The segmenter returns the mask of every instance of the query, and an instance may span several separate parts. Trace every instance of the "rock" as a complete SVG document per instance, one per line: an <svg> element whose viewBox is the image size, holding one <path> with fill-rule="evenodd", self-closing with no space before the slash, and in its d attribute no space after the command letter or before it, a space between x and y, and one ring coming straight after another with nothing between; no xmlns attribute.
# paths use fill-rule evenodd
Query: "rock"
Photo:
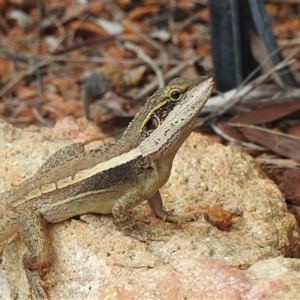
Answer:
<svg viewBox="0 0 300 300"><path fill-rule="evenodd" d="M232 268L217 260L213 259L187 259L180 262L171 263L167 266L162 266L146 271L142 271L137 274L119 280L111 285L105 290L104 295L101 299L106 300L113 300L130 299L134 300L143 299L189 299L206 300L229 299L252 300L265 299L263 300L286 299L299 299L300 285L299 279L300 273L300 261L296 259L279 258L269 259L255 263L249 270L245 271Z"/></svg>
<svg viewBox="0 0 300 300"><path fill-rule="evenodd" d="M175 208L175 212L190 211L207 211L216 205L221 205L226 208L235 206L243 211L232 218L232 228L229 232L217 230L201 218L196 222L192 222L185 225L185 232L190 234L185 237L187 243L192 242L197 245L197 255L205 248L208 255L203 253L200 257L206 256L218 258L231 265L247 267L260 260L281 255L291 257L299 257L299 229L294 217L288 212L284 198L278 188L265 174L253 158L236 148L224 146L202 137L194 133L188 139L178 153L174 162L171 176L168 182L161 190L168 208Z"/></svg>
<svg viewBox="0 0 300 300"><path fill-rule="evenodd" d="M196 212L198 219L180 226L158 220L145 202L132 210L135 218L141 226L154 231L171 233L167 241L143 243L124 235L115 227L112 216L88 214L57 224L49 224L49 233L52 244L52 262L48 272L43 278L48 287L50 299L170 299L175 297L179 299L219 299L225 295L232 299L262 299L264 293L269 296L263 299L277 299L283 292L300 293L300 286L295 282L299 275L296 259L274 258L280 256L299 257L300 238L299 231L294 217L288 213L283 197L274 183L267 178L252 158L236 149L215 143L197 134L192 134L175 158L171 179L161 191L166 207L178 213ZM98 129L89 127L88 122L66 119L59 123L52 129L17 129L0 122L0 156L2 159L1 190L8 189L11 183L17 184L34 173L50 154L68 143L99 135ZM30 293L21 260L25 247L19 238L15 237L2 244L2 262L0 266L0 299L30 299ZM204 212L219 204L232 213L232 225L230 231L221 231L209 223L204 218ZM287 280L279 281L281 274L291 279L292 287ZM281 270L284 266L284 271L275 273L274 269ZM276 291L272 292L271 286L276 286ZM249 268L246 272L237 268Z"/></svg>

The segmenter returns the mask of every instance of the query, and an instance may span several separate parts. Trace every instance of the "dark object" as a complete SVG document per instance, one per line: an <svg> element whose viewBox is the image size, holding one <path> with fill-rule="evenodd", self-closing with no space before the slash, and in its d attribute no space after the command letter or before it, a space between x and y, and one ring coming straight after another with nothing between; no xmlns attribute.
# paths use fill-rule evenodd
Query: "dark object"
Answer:
<svg viewBox="0 0 300 300"><path fill-rule="evenodd" d="M89 120L89 102L90 98L94 98L97 97L101 98L105 93L111 89L111 86L109 81L101 70L99 70L95 72L88 72L84 74L83 79L81 83L81 99L84 112L84 117Z"/></svg>
<svg viewBox="0 0 300 300"><path fill-rule="evenodd" d="M221 0L209 0L209 5L211 20L211 27L212 53L214 64L214 75L217 89L221 91L226 91L234 88L246 78L258 65L251 54L250 45L250 30L259 36L274 65L276 65L283 60L282 53L278 50L278 46L274 36L262 1L260 0ZM279 74L283 84L289 86L298 87L297 83L292 73L290 72L288 67L282 69Z"/></svg>

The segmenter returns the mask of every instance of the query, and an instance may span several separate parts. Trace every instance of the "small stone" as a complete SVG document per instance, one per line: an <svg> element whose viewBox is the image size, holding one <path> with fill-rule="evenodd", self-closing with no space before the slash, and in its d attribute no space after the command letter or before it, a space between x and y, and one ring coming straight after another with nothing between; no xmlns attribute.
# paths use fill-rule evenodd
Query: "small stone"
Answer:
<svg viewBox="0 0 300 300"><path fill-rule="evenodd" d="M223 231L230 231L230 230L232 226L232 219L233 215L229 210L225 210L220 203L209 208L204 214L204 218L212 225Z"/></svg>

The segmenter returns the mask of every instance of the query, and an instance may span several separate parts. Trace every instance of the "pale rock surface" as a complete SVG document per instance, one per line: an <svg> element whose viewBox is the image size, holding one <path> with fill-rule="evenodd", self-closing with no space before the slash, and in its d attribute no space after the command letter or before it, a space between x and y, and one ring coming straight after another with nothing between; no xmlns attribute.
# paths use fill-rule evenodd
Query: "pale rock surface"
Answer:
<svg viewBox="0 0 300 300"><path fill-rule="evenodd" d="M296 259L283 258L279 256L299 257L300 242L298 226L293 216L288 213L283 197L276 187L264 174L252 158L236 149L215 143L197 134L192 134L179 152L175 161L171 179L161 191L166 207L178 213L198 212L198 220L178 226L156 219L146 202L133 209L133 213L141 226L152 230L171 234L166 242L155 242L143 243L122 234L116 227L111 216L86 215L57 224L48 225L53 248L53 260L48 273L43 278L48 285L50 299L245 299L295 299L300 293L300 262ZM52 129L39 129L35 127L21 130L0 122L0 140L1 174L0 189L4 191L12 184L17 184L34 173L50 154L71 142L83 140L99 135L97 128L84 121L77 121L67 118L60 122ZM31 299L30 293L21 261L25 248L19 238L15 237L0 245L1 256L0 263L0 299ZM215 204L241 208L242 214L233 218L233 228L228 232L221 231L207 222L203 217L202 211Z"/></svg>

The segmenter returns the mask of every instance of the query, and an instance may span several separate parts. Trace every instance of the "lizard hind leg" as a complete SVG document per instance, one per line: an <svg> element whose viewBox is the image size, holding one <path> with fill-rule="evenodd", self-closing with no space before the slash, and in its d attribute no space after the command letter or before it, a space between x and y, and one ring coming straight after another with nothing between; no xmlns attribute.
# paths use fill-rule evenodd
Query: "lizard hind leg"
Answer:
<svg viewBox="0 0 300 300"><path fill-rule="evenodd" d="M49 261L49 247L48 240L46 237L46 223L39 213L33 211L26 207L22 207L20 210L19 227L19 234L28 249L25 253L23 257L23 263L28 281L37 299L41 300L48 299L46 292L44 290L41 278L40 277L39 272Z"/></svg>

